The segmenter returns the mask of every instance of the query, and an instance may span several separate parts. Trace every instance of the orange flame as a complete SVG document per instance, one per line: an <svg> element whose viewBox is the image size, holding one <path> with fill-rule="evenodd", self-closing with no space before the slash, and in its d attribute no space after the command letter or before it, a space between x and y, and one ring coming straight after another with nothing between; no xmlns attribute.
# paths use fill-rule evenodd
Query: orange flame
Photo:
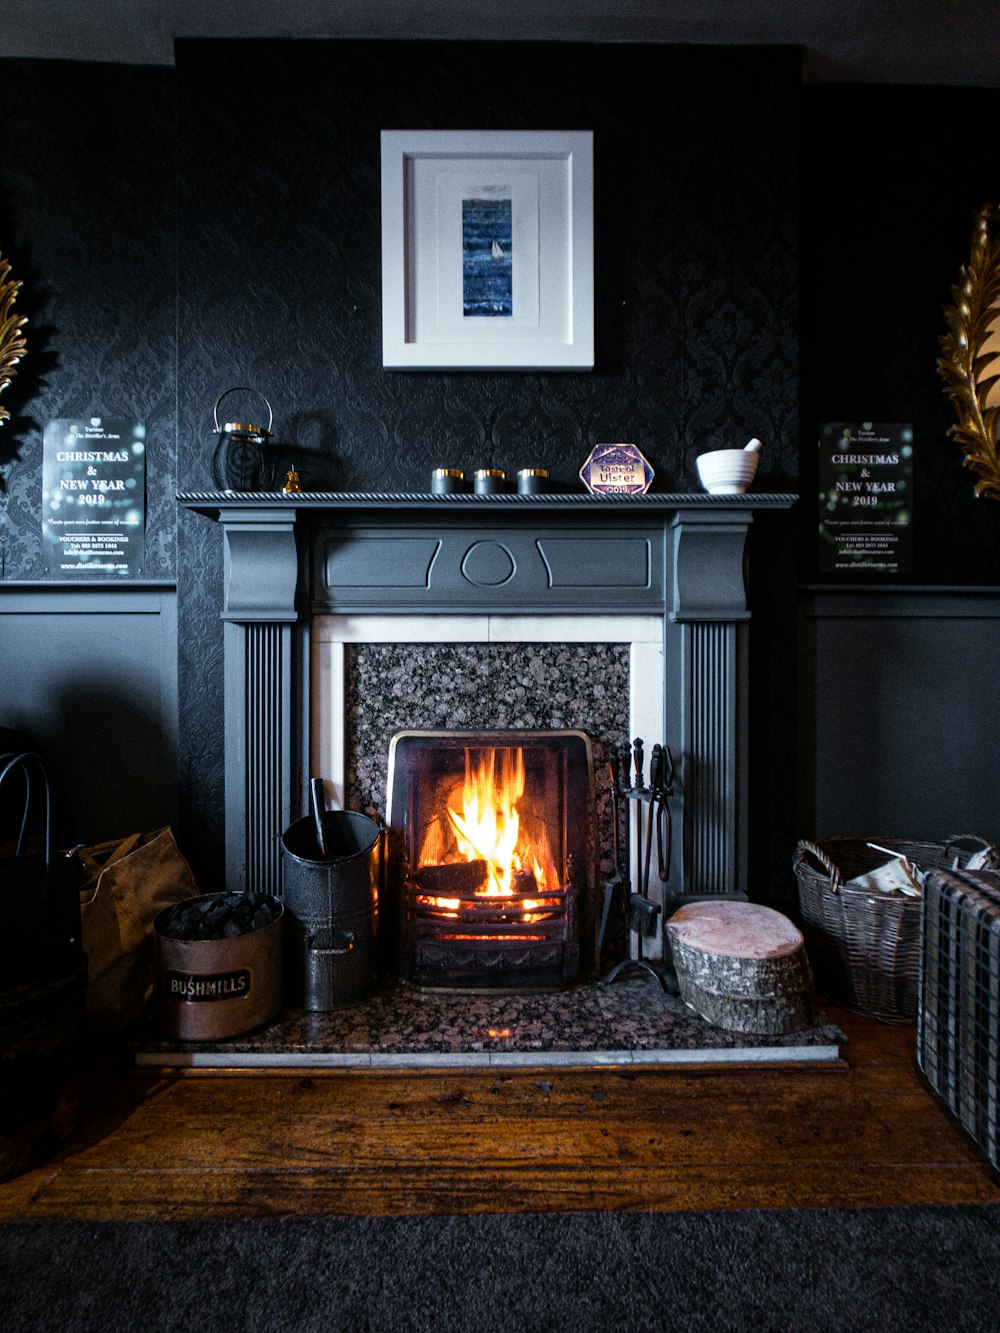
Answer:
<svg viewBox="0 0 1000 1333"><path fill-rule="evenodd" d="M469 860L486 860L489 872L488 896L511 895L513 870L522 868L517 849L520 821L517 804L524 791L525 779L522 749L501 751L499 776L496 771L496 751L491 749L484 752L478 764L473 768L470 754L466 750L466 772L461 794L462 814L450 806L447 813L458 838L459 852Z"/></svg>
<svg viewBox="0 0 1000 1333"><path fill-rule="evenodd" d="M445 850L439 833L429 832L421 852L420 864L485 860L488 870L488 883L483 893L489 897L511 897L524 892L524 882L515 888L515 874L531 873L533 895L559 885L559 876L541 820L523 818L518 808L526 783L523 749L485 748L477 752L476 762L470 749L465 751L465 780L455 788L447 807L447 823L451 833L451 847ZM537 902L524 900L526 913L541 906ZM441 899L441 906L452 907L451 903Z"/></svg>

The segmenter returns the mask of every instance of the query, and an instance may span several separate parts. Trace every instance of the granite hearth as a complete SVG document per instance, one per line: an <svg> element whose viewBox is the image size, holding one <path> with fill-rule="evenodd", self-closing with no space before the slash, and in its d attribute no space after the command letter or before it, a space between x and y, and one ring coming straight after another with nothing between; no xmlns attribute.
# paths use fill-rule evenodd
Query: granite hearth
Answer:
<svg viewBox="0 0 1000 1333"><path fill-rule="evenodd" d="M147 1035L139 1043L136 1062L145 1067L206 1068L337 1068L376 1069L613 1067L667 1066L808 1065L838 1061L845 1034L821 1014L814 1026L777 1038L727 1032L706 1023L647 975L609 985L583 984L564 991L529 995L485 996L426 994L389 980L365 1003L325 1013L286 1011L276 1021L252 1033L223 1042L181 1043Z"/></svg>

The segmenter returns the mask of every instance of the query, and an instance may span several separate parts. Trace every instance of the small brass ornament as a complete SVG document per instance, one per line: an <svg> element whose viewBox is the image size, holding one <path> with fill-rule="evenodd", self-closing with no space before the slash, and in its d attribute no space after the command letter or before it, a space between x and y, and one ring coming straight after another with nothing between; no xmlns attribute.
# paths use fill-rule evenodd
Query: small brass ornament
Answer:
<svg viewBox="0 0 1000 1333"><path fill-rule="evenodd" d="M282 487L282 492L286 494L293 494L302 492L301 480L298 471L294 468L290 468L287 473L286 479Z"/></svg>
<svg viewBox="0 0 1000 1333"><path fill-rule="evenodd" d="M958 423L947 431L961 446L965 454L964 465L979 475L974 494L1000 500L1000 458L998 454L997 432L1000 421L1000 397L988 404L991 392L1000 382L1000 338L991 327L1000 319L1000 249L997 244L997 228L1000 223L1000 213L994 205L984 205L976 210L969 263L960 270L960 281L951 289L952 303L944 309L949 331L939 339L942 352L936 365L958 415Z"/></svg>
<svg viewBox="0 0 1000 1333"><path fill-rule="evenodd" d="M8 260L0 253L0 393L9 386L13 377L14 369L26 351L27 343L21 331L28 318L16 314L13 307L22 283L10 279L10 265ZM0 424L10 419L10 412L0 406Z"/></svg>

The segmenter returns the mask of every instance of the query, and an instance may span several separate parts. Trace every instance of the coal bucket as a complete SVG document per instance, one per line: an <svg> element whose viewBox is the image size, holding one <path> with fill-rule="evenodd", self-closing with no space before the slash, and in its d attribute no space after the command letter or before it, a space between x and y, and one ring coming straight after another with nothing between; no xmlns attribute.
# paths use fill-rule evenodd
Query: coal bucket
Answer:
<svg viewBox="0 0 1000 1333"><path fill-rule="evenodd" d="M282 944L285 910L276 903L277 914L268 924L231 938L172 938L168 933L172 916L178 909L216 903L238 895L212 894L184 900L162 910L153 921L153 997L157 1023L164 1036L183 1041L222 1041L242 1034L271 1021L283 1007L283 955Z"/></svg>
<svg viewBox="0 0 1000 1333"><path fill-rule="evenodd" d="M319 1012L353 1005L371 994L376 986L378 894L382 870L382 829L364 814L348 811L325 811L322 815L326 857L320 857L313 817L298 820L285 831L281 839L284 870L286 997L288 1005Z"/></svg>

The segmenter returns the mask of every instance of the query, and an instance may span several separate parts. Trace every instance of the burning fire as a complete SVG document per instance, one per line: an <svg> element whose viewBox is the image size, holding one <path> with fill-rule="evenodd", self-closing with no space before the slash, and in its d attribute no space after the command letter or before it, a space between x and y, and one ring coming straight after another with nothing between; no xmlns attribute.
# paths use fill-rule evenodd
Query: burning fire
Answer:
<svg viewBox="0 0 1000 1333"><path fill-rule="evenodd" d="M479 894L490 897L513 897L523 895L526 889L535 895L559 890L560 880L543 826L538 821L523 818L517 806L524 794L526 782L523 750L485 748L474 753L466 749L464 780L454 791L446 809L448 846L436 820L421 850L420 865L484 861L488 870L488 884ZM534 898L521 898L519 905L528 914L546 905ZM445 910L458 910L460 901L441 898L435 904Z"/></svg>
<svg viewBox="0 0 1000 1333"><path fill-rule="evenodd" d="M449 806L447 814L457 835L459 852L468 860L486 860L489 871L488 896L513 895L511 884L514 870L523 868L518 846L520 823L517 802L523 794L525 782L523 750L502 750L498 776L495 750L486 750L475 768L467 750L465 780L461 790L462 813ZM532 868L537 880L540 872L536 861Z"/></svg>

